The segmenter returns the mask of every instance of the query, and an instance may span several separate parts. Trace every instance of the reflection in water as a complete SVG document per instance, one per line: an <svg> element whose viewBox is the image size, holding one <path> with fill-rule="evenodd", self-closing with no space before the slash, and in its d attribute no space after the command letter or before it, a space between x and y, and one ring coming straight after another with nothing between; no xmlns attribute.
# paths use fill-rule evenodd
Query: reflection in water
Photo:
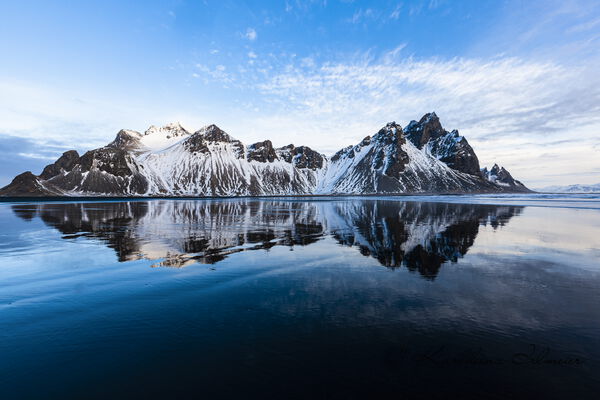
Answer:
<svg viewBox="0 0 600 400"><path fill-rule="evenodd" d="M471 205L440 203L426 203L374 200L312 201L238 199L221 201L168 200L94 203L56 203L12 205L13 212L27 221L39 216L46 224L59 230L65 239L84 237L100 240L116 251L119 261L142 259L161 260L154 265L180 267L198 262L211 264L221 261L230 254L247 250L266 249L279 245L294 247L308 245L330 235L341 245L354 247L363 255L376 258L382 265L392 268L403 266L430 279L435 279L442 264L448 261L455 262L464 255L473 244L480 226L490 224L494 229L506 223L511 217L520 213L523 207L513 206Z"/></svg>
<svg viewBox="0 0 600 400"><path fill-rule="evenodd" d="M597 210L408 202L401 198L314 198L290 199L154 200L16 204L0 202L0 281L0 392L9 398L99 398L393 398L595 398L600 391L600 268L600 214ZM223 268L144 268L152 264L178 267L196 263L216 263ZM449 263L458 261L461 268L450 268Z"/></svg>

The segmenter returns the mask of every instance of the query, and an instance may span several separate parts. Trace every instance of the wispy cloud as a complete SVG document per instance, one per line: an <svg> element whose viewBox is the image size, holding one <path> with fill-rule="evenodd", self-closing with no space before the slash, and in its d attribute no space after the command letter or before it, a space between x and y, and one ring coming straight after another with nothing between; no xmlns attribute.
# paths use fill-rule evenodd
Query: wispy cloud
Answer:
<svg viewBox="0 0 600 400"><path fill-rule="evenodd" d="M354 13L351 18L348 19L348 22L355 24L364 22L366 20L373 20L377 18L377 14L376 13L373 9L368 8L366 9L360 9L354 12Z"/></svg>
<svg viewBox="0 0 600 400"><path fill-rule="evenodd" d="M36 153L18 153L18 156L27 158L31 158L35 159L52 161L56 160L56 156L52 155L52 156Z"/></svg>
<svg viewBox="0 0 600 400"><path fill-rule="evenodd" d="M567 31L568 33L572 33L583 32L588 31L598 26L600 26L600 18L594 18L596 19L591 19L571 27Z"/></svg>
<svg viewBox="0 0 600 400"><path fill-rule="evenodd" d="M212 68L204 64L199 63L195 65L196 71L191 75L195 78L202 79L204 83L209 83L214 80L218 81L226 85L233 83L235 79L234 76L228 73L225 66L220 64Z"/></svg>
<svg viewBox="0 0 600 400"><path fill-rule="evenodd" d="M397 4L391 13L390 12L389 18L395 20L399 19L403 5L404 4L400 3L398 4Z"/></svg>
<svg viewBox="0 0 600 400"><path fill-rule="evenodd" d="M532 166L527 159L516 161L520 156L510 153L524 136L538 138L538 142L556 148L559 154L553 161L558 164L575 161L573 157L582 157L595 165L592 158L597 157L586 144L600 131L600 79L592 67L569 67L551 62L539 62L513 58L490 60L457 58L448 60L417 60L409 58L399 62L384 57L378 61L367 61L356 63L328 63L312 66L289 65L285 72L277 74L258 86L263 95L279 107L282 114L273 118L280 122L286 119L285 115L294 115L298 121L287 123L311 131L302 120L317 124L336 141L321 137L321 143L328 148L339 147L357 140L388 120L395 119L404 124L428 111L436 110L447 128L459 128L475 145L484 163L499 161L514 167L519 166L520 177L533 175L526 170ZM565 151L565 136L579 145ZM530 142L530 148L540 148ZM264 118L260 122L268 125Z"/></svg>

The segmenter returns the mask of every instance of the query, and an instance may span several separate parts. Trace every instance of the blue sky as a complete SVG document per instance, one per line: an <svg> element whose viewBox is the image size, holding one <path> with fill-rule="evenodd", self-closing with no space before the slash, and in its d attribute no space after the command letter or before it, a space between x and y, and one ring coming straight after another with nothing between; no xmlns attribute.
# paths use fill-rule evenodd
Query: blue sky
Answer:
<svg viewBox="0 0 600 400"><path fill-rule="evenodd" d="M458 129L474 147L483 166L498 162L531 187L559 184L600 182L600 3L596 1L358 1L160 1L129 2L115 1L0 1L0 185L6 184L18 173L28 169L36 173L64 151L75 147L80 152L107 144L121 127L144 131L150 125L179 121L192 131L212 122L246 143L270 138L277 145L306 144L327 154L357 142L393 119L403 125L434 109L447 129Z"/></svg>

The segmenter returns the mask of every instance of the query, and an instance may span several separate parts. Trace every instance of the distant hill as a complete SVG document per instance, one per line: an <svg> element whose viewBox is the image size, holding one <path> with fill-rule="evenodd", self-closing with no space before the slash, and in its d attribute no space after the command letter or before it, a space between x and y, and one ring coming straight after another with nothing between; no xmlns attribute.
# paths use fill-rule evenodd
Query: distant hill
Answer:
<svg viewBox="0 0 600 400"><path fill-rule="evenodd" d="M576 184L565 186L551 186L540 188L535 190L540 192L561 193L600 193L600 183L595 184L591 184L587 185L581 184Z"/></svg>

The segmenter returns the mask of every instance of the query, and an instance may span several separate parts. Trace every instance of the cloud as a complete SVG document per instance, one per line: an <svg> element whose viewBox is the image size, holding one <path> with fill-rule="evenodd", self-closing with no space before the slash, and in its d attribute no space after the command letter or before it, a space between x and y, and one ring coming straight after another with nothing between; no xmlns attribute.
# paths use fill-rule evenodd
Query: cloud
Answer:
<svg viewBox="0 0 600 400"><path fill-rule="evenodd" d="M292 99L287 107L320 115L352 115L359 110L368 115L390 114L390 110L400 110L404 113L417 113L434 108L448 110L448 114L465 116L460 119L472 126L492 117L495 126L501 123L504 129L516 130L525 115L534 116L544 112L552 112L554 116L569 107L568 97L580 98L585 85L564 87L564 83L570 79L576 79L576 72L566 70L557 64L528 62L513 58L491 61L458 58L445 61L408 59L402 62L388 62L384 57L384 62L363 62L351 64L327 63L311 68L288 67L288 71L273 76L258 87L264 94ZM474 112L457 112L468 103ZM582 110L580 118L597 118ZM508 115L516 121L502 121L501 115ZM599 103L596 92L589 103ZM388 54L396 54L401 47Z"/></svg>
<svg viewBox="0 0 600 400"><path fill-rule="evenodd" d="M348 63L336 63L288 65L286 69L257 86L260 91L280 114L256 122L266 130L280 123L306 130L305 141L318 141L324 149L338 148L355 142L390 119L405 124L428 111L436 111L448 129L458 128L475 147L483 163L488 164L496 161L516 171L519 178L532 178L540 171L532 171L531 150L538 153L541 147L552 148L557 156L536 164L568 168L569 163L599 167L599 153L590 149L600 130L600 80L593 65L576 67L548 61L534 61L513 57L490 60L461 58L416 60L409 58L399 61L394 56L401 50L401 46L379 59ZM320 127L320 134L309 127L305 121ZM522 137L527 137L529 145L523 144ZM576 145L570 147L564 140L569 140ZM526 150L516 149L522 145Z"/></svg>
<svg viewBox="0 0 600 400"><path fill-rule="evenodd" d="M596 19L589 20L573 26L567 30L568 33L572 33L583 32L588 31L598 26L600 26L600 18L594 18Z"/></svg>
<svg viewBox="0 0 600 400"><path fill-rule="evenodd" d="M354 144L393 119L403 125L429 111L436 111L447 129L459 129L475 149L483 165L501 164L526 183L542 182L546 171L574 171L582 183L593 180L588 172L600 167L600 149L597 144L600 133L600 77L596 72L598 63L594 58L576 65L541 59L534 60L522 57L468 58L418 58L402 56L405 44L400 45L376 58L368 52L343 62L321 62L318 57L269 56L245 69L222 75L213 73L209 78L222 80L223 84L239 88L252 95L252 101L231 125L231 133L243 140L271 139L278 146L290 143L309 145L328 154L350 144ZM258 108L261 112L249 112ZM535 157L545 153L547 157Z"/></svg>
<svg viewBox="0 0 600 400"><path fill-rule="evenodd" d="M30 140L19 137L0 135L0 187L7 185L15 176L25 171L31 171L37 174L41 172L44 166L57 159L64 150L61 146L54 142L50 141L41 144L35 140Z"/></svg>
<svg viewBox="0 0 600 400"><path fill-rule="evenodd" d="M246 31L246 33L244 35L245 38L251 41L253 41L257 39L257 34L256 30L252 28L248 28Z"/></svg>
<svg viewBox="0 0 600 400"><path fill-rule="evenodd" d="M376 19L376 14L373 9L368 8L364 10L362 9L355 11L352 17L348 19L348 22L355 24L363 22L366 20L372 19Z"/></svg>
<svg viewBox="0 0 600 400"><path fill-rule="evenodd" d="M20 152L22 153L18 153L18 156L28 158L43 160L55 161L57 157L36 153L24 153Z"/></svg>
<svg viewBox="0 0 600 400"><path fill-rule="evenodd" d="M0 114L0 136L17 136L30 140L34 140L41 145L51 142L60 143L70 147L75 143L79 146L98 146L104 142L107 132L116 132L115 125L120 123L127 119L127 115L135 114L141 116L146 114L133 105L115 104L114 99L88 98L85 94L65 89L61 90L40 84L22 81L0 79Z"/></svg>
<svg viewBox="0 0 600 400"><path fill-rule="evenodd" d="M401 13L402 7L402 3L400 3L396 5L396 6L389 16L389 18L395 20L399 19Z"/></svg>
<svg viewBox="0 0 600 400"><path fill-rule="evenodd" d="M229 85L235 81L235 77L233 75L226 72L226 67L223 65L217 65L213 68L203 64L196 64L195 66L198 72L195 72L191 75L195 78L202 78L204 83L207 84L214 80L220 82L225 85Z"/></svg>

